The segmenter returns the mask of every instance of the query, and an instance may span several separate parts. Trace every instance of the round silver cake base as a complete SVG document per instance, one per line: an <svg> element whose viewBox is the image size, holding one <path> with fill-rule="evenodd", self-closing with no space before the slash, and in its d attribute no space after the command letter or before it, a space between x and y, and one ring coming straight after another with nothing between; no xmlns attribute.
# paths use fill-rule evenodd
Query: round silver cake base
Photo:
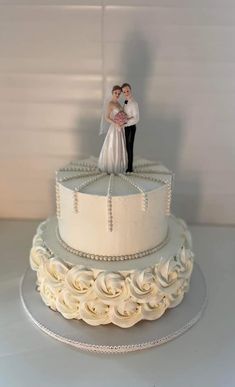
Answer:
<svg viewBox="0 0 235 387"><path fill-rule="evenodd" d="M100 353L122 353L145 349L165 343L177 337L185 332L197 322L200 318L206 305L207 296L205 279L199 266L195 263L190 284L190 290L185 296L181 304L172 309L168 309L160 319L153 321L142 321L130 328L126 329L120 328L111 324L103 326L90 326L79 320L67 320L59 313L52 310L45 305L35 288L36 280L36 274L29 268L22 279L20 289L21 300L26 311L33 322L43 331L54 338L60 341L78 348L84 350Z"/></svg>

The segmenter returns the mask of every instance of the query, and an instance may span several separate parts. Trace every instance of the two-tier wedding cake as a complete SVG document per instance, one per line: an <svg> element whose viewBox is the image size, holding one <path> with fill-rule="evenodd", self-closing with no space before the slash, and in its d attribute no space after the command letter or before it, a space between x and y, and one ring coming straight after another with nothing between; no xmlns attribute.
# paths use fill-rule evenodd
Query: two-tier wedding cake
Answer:
<svg viewBox="0 0 235 387"><path fill-rule="evenodd" d="M30 256L31 268L37 272L37 289L46 305L62 314L67 319L80 319L91 325L98 325L111 323L123 328L131 327L141 320L155 320L162 316L167 309L177 306L183 299L185 293L188 289L193 266L193 254L191 250L191 237L184 221L171 215L171 207L173 175L169 170L159 163L142 159L135 159L132 173L109 174L99 170L96 159L92 157L85 160L74 161L56 173L56 195L57 217L48 219L40 225L34 238Z"/></svg>

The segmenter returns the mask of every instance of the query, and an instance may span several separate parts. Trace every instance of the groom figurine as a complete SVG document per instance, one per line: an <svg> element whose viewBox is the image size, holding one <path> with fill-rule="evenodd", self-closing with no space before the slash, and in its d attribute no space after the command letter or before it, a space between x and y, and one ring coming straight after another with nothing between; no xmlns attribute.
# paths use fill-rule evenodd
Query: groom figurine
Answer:
<svg viewBox="0 0 235 387"><path fill-rule="evenodd" d="M124 83L121 88L125 98L124 110L128 117L128 121L125 127L125 131L126 147L128 158L128 167L126 171L127 172L133 172L133 151L134 143L136 128L136 124L138 123L139 119L139 111L138 104L134 99L132 95L132 90L130 84L126 83Z"/></svg>

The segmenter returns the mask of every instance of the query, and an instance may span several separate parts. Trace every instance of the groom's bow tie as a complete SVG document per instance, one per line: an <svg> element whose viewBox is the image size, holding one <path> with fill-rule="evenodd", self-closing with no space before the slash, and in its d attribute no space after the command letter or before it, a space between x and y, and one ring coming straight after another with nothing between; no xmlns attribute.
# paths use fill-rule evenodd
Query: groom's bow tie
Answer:
<svg viewBox="0 0 235 387"><path fill-rule="evenodd" d="M128 104L128 100L124 100L126 101L123 103Z"/></svg>

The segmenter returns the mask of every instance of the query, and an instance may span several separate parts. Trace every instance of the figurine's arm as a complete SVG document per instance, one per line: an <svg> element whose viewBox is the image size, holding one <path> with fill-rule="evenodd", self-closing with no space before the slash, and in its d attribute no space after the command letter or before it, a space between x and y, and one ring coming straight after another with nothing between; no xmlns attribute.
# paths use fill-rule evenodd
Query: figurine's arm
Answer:
<svg viewBox="0 0 235 387"><path fill-rule="evenodd" d="M131 125L136 125L139 121L139 111L138 104L135 100L133 103L132 110L132 114L130 118L129 116L128 122L129 127Z"/></svg>
<svg viewBox="0 0 235 387"><path fill-rule="evenodd" d="M113 124L114 122L115 121L111 119L111 115L112 109L113 111L112 105L113 104L109 103L107 109L105 117L105 119L108 123Z"/></svg>
<svg viewBox="0 0 235 387"><path fill-rule="evenodd" d="M108 106L107 111L105 117L105 119L108 123L116 125L114 126L118 128L118 129L121 128L120 125L119 125L116 123L115 122L111 117L111 113L113 109L113 107L112 103L109 103Z"/></svg>

